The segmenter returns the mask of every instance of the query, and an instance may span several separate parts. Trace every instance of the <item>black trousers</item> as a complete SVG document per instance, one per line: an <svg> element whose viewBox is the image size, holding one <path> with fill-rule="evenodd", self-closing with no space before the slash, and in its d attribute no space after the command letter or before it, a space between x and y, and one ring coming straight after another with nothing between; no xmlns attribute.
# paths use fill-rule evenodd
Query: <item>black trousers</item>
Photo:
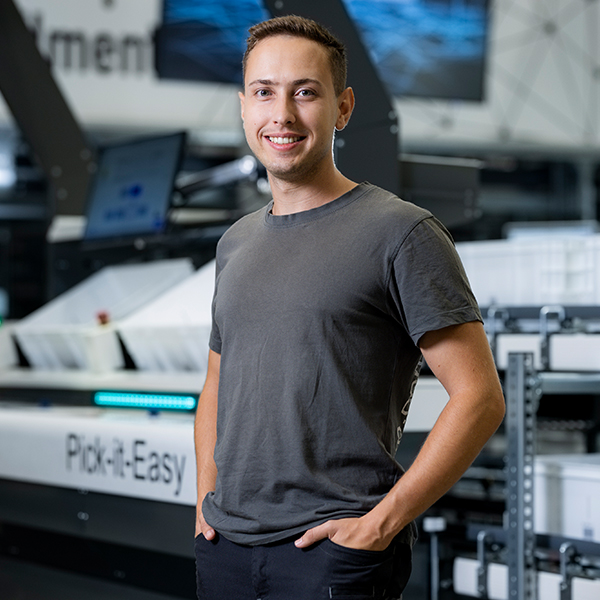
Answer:
<svg viewBox="0 0 600 600"><path fill-rule="evenodd" d="M306 549L297 549L293 543L296 538L261 546L246 546L232 543L219 534L214 541L207 541L201 534L195 541L198 600L373 600L399 600L410 576L412 553L410 545L395 541L385 550L380 552L350 549L337 545L326 539Z"/></svg>

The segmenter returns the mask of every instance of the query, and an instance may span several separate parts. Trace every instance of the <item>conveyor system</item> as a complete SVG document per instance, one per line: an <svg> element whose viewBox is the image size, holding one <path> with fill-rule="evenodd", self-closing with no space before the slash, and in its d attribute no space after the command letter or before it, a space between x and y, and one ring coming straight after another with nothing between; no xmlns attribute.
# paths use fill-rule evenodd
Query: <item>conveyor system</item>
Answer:
<svg viewBox="0 0 600 600"><path fill-rule="evenodd" d="M125 371L94 373L79 371L44 371L14 368L0 371L0 522L185 557L191 557L195 500L195 466L193 446L193 410L203 383L199 373L160 374ZM105 396L118 393L117 399L133 398L143 404L149 399L156 403L153 409L103 408L94 403L100 390ZM157 400L186 399L181 406L184 410L162 410Z"/></svg>

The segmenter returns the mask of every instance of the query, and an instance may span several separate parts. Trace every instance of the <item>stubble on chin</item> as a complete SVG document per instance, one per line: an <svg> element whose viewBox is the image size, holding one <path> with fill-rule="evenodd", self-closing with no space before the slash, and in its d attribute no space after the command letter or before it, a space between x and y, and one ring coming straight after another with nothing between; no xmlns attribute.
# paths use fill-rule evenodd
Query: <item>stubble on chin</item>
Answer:
<svg viewBox="0 0 600 600"><path fill-rule="evenodd" d="M302 161L281 164L274 161L269 165L264 165L270 175L271 176L287 183L294 183L298 184L311 181L315 178L327 158L327 152L323 151L320 155L311 156L310 160L306 159Z"/></svg>

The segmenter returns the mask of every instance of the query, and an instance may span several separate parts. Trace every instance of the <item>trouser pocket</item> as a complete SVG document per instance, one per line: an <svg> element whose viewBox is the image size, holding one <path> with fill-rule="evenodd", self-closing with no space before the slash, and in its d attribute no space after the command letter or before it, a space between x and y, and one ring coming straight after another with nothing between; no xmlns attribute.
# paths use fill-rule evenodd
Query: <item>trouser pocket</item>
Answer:
<svg viewBox="0 0 600 600"><path fill-rule="evenodd" d="M330 577L329 594L330 598L338 600L364 600L368 598L379 600L394 600L400 598L411 572L411 547L407 544L394 542L383 552L352 549L337 545L329 540L325 540L318 548L327 556Z"/></svg>

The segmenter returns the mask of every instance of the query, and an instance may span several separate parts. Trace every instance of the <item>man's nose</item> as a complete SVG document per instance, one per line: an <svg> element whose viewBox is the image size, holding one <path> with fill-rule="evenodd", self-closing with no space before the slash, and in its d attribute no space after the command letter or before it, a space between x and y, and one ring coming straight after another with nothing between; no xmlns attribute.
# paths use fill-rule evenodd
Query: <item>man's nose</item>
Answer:
<svg viewBox="0 0 600 600"><path fill-rule="evenodd" d="M296 119L293 101L291 98L281 96L276 102L273 115L273 121L279 125L283 125L295 122Z"/></svg>

